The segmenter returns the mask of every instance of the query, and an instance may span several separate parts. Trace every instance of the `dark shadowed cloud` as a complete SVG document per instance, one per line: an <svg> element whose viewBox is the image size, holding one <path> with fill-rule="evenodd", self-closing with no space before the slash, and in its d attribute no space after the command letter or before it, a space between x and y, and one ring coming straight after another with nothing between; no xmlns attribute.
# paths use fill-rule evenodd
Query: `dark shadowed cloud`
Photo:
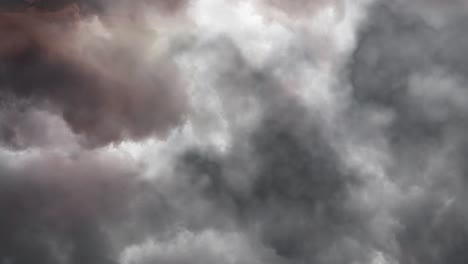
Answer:
<svg viewBox="0 0 468 264"><path fill-rule="evenodd" d="M176 70L169 60L164 59L148 62L143 62L145 56L150 56L148 47L139 45L143 38L151 37L152 31L148 29L128 36L131 29L123 28L121 32L112 32L111 40L98 37L89 40L81 46L74 44L81 41L79 35L79 7L71 6L59 11L44 13L40 11L0 13L0 28L2 36L5 40L0 47L1 59L1 81L2 92L20 100L26 99L33 101L33 107L48 103L53 110L60 112L74 132L84 135L90 145L99 145L128 138L144 138L156 133L165 134L171 127L181 123L184 112L184 104L182 82L178 78ZM126 37L133 38L132 42L124 43L117 39ZM121 22L116 26L120 29L124 24Z"/></svg>
<svg viewBox="0 0 468 264"><path fill-rule="evenodd" d="M389 113L392 118L385 133L395 158L394 165L389 168L395 180L412 198L396 212L400 227L397 233L397 240L400 245L400 254L399 263L463 263L467 261L467 255L460 249L467 246L466 234L467 226L464 222L466 218L466 212L461 205L466 196L466 171L460 160L466 148L465 138L466 124L466 71L467 62L465 52L466 37L463 33L468 16L462 10L467 7L460 1L416 1L408 4L398 1L394 3L377 4L373 7L365 27L361 31L361 37L350 64L350 78L354 87L353 94L356 104L369 110Z"/></svg>
<svg viewBox="0 0 468 264"><path fill-rule="evenodd" d="M54 263L67 264L89 263L136 264L227 263L278 264L301 263L429 264L462 263L468 262L468 211L463 202L468 198L466 119L468 108L466 37L464 33L468 19L465 1L419 0L409 1L304 1L250 0L134 1L121 0L43 1L5 1L0 4L0 199L0 264Z"/></svg>
<svg viewBox="0 0 468 264"><path fill-rule="evenodd" d="M17 154L9 153L2 153L2 162L1 197L0 208L4 213L0 222L0 231L2 235L0 241L1 248L0 253L2 263L28 263L32 262L45 263L116 263L112 254L112 249L109 243L106 226L120 219L132 190L131 178L135 175L135 171L129 167L116 164L119 160L103 156L97 153L78 154L74 157L66 156L60 153Z"/></svg>

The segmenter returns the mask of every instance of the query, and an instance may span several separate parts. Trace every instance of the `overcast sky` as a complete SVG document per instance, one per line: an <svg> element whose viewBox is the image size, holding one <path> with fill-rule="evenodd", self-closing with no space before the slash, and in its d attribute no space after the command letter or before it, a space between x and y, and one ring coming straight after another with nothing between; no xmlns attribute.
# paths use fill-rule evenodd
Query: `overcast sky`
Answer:
<svg viewBox="0 0 468 264"><path fill-rule="evenodd" d="M468 33L468 4L463 0L117 0L40 0L36 1L4 0L0 5L0 264L429 264L468 264L468 164Z"/></svg>

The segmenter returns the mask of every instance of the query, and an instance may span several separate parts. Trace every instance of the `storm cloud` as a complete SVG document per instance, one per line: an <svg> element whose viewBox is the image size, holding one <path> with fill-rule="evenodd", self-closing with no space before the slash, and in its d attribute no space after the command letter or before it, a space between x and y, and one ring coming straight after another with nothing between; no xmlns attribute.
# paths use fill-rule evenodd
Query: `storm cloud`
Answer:
<svg viewBox="0 0 468 264"><path fill-rule="evenodd" d="M51 263L118 263L123 264L170 263L299 263L438 264L467 262L468 226L466 160L468 147L466 138L468 103L466 41L467 5L462 1L389 1L367 0L351 1L201 0L181 1L40 0L34 1L2 1L0 7L0 264Z"/></svg>

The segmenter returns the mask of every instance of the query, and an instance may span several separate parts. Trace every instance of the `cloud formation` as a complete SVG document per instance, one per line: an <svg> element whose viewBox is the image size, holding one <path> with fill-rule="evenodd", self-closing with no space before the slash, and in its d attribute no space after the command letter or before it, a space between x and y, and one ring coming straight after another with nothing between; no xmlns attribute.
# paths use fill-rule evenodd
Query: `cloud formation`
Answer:
<svg viewBox="0 0 468 264"><path fill-rule="evenodd" d="M462 1L369 1L295 1L257 0L128 1L124 0L44 1L4 1L0 8L0 207L5 214L0 219L0 263L113 263L117 264L176 263L302 263L435 264L467 262L468 231L467 218L466 138L468 102L465 47L466 4Z"/></svg>
<svg viewBox="0 0 468 264"><path fill-rule="evenodd" d="M167 130L181 122L184 112L184 94L174 66L165 58L156 58L151 53L151 39L155 32L141 24L128 19L124 16L110 19L114 24L109 26L105 25L97 17L94 23L80 20L78 5L72 5L58 11L33 11L1 13L2 34L7 41L2 46L2 91L20 99L32 100L34 105L48 104L52 111L59 111L71 128L78 134L84 134L90 145L104 144L126 138L144 138L156 132L165 134ZM97 26L101 26L101 32L96 32Z"/></svg>

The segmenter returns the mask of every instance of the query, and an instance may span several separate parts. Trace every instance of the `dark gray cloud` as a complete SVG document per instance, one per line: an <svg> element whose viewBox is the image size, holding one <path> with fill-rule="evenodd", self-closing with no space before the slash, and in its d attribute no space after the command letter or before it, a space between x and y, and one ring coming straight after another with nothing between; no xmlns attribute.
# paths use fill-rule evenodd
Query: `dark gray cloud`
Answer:
<svg viewBox="0 0 468 264"><path fill-rule="evenodd" d="M1 247L0 254L2 263L28 263L32 262L45 263L116 263L112 254L112 249L108 239L106 226L120 219L132 190L131 178L135 171L115 163L119 161L110 159L105 160L92 153L82 155L78 154L74 157L65 156L58 153L44 153L39 156L24 154L19 159L10 154L2 153L2 159L1 198L0 207L3 213L0 223L0 231L2 235L0 242Z"/></svg>
<svg viewBox="0 0 468 264"><path fill-rule="evenodd" d="M458 78L463 84L464 80L466 59L461 54L464 48L461 43L466 42L465 37L461 32L466 17L455 16L441 29L431 26L420 16L405 12L397 5L380 4L375 6L367 26L362 31L361 38L350 65L351 80L355 88L353 92L359 103L381 106L395 111L397 120L392 128L392 137L399 141L398 136L418 140L422 139L439 138L442 131L449 127L460 116L456 113L440 120L436 120L422 108L424 96L428 96L432 93L437 93L445 87L423 87L418 90L425 95L411 96L415 89L414 85L427 85L427 83L420 84L410 83L417 76L423 76L428 79L439 71L446 72L445 76L439 76L438 79L445 78Z"/></svg>
<svg viewBox="0 0 468 264"><path fill-rule="evenodd" d="M417 198L408 197L408 203L402 206L395 214L400 226L397 237L401 253L398 263L463 263L467 261L467 255L460 249L467 246L466 233L466 212L461 204L466 194L466 171L459 158L463 156L465 145L464 137L466 129L466 66L464 25L468 18L465 12L458 12L467 7L460 1L437 1L404 3L398 1L374 5L365 27L361 30L360 39L351 61L349 70L356 104L369 110L389 113L392 117L387 129L384 134L390 145L391 152L395 159L394 164L388 168L394 181L401 185L405 193L413 193Z"/></svg>
<svg viewBox="0 0 468 264"><path fill-rule="evenodd" d="M132 2L121 0L116 1L102 0L5 0L0 5L0 9L11 11L20 11L28 8L32 8L44 11L56 11L70 5L75 5L82 9L84 15L95 14L106 14L111 9L118 7L125 7L129 13L132 11L136 11L142 7L150 7L155 8L155 11L173 13L185 8L188 2L187 0L175 0L171 1L161 0L144 0L130 1Z"/></svg>
<svg viewBox="0 0 468 264"><path fill-rule="evenodd" d="M0 209L7 214L0 218L0 263L110 263L133 264L156 263L305 263L434 264L467 262L468 211L462 202L467 198L465 119L468 108L464 26L467 20L464 1L358 1L261 1L256 3L205 0L191 1L69 1L4 2L0 19L0 75ZM265 5L285 12L280 16L265 14ZM320 13L331 4L338 9L340 19L328 12Z"/></svg>

